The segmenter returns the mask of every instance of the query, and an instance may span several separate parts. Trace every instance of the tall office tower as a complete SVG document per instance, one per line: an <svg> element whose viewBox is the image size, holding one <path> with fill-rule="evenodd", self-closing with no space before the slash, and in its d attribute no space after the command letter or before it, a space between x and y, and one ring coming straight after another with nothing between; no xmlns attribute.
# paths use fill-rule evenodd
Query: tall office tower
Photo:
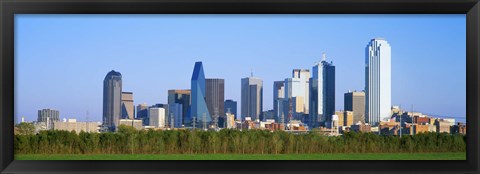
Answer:
<svg viewBox="0 0 480 174"><path fill-rule="evenodd" d="M335 109L335 66L331 63L327 63L325 54L322 55L322 61L313 66L312 71L312 78L310 78L310 96L309 94L310 102L310 109L309 111L310 123L312 127L317 127L323 125L328 122L330 122Z"/></svg>
<svg viewBox="0 0 480 174"><path fill-rule="evenodd" d="M149 106L145 103L137 105L137 110L136 108L137 113L136 115L136 119L141 119L143 124L145 125L149 125L148 110Z"/></svg>
<svg viewBox="0 0 480 174"><path fill-rule="evenodd" d="M188 121L191 121L191 118L188 118L188 108L190 107L191 103L190 99L191 97L191 91L189 90L168 90L168 104L171 105L175 103L181 104L182 106L182 116L181 120L182 124L191 123Z"/></svg>
<svg viewBox="0 0 480 174"><path fill-rule="evenodd" d="M168 114L169 125L167 125L171 128L181 128L183 124L183 104L177 103L172 103L174 104L169 104L169 116Z"/></svg>
<svg viewBox="0 0 480 174"><path fill-rule="evenodd" d="M241 116L242 120L245 120L245 117L251 117L252 121L257 119L262 120L263 102L263 83L262 79L255 77L251 76L251 77L242 78L241 81Z"/></svg>
<svg viewBox="0 0 480 174"><path fill-rule="evenodd" d="M47 129L49 129L53 128L53 123L59 121L59 112L58 110L48 109L41 109L43 110L38 110L38 116L37 121L40 122L45 122L47 126Z"/></svg>
<svg viewBox="0 0 480 174"><path fill-rule="evenodd" d="M122 119L134 119L134 106L133 93L131 92L122 92L122 99L121 103L122 109Z"/></svg>
<svg viewBox="0 0 480 174"><path fill-rule="evenodd" d="M195 116L196 123L197 121L196 127L202 127L201 125L205 123L209 123L212 121L211 114L208 109L207 107L206 100L206 85L202 62L196 62L194 68L194 69L191 80L191 101L190 118L194 118Z"/></svg>
<svg viewBox="0 0 480 174"><path fill-rule="evenodd" d="M224 86L224 79L206 79L206 102L209 112L212 116L212 118L217 117L223 117L224 115Z"/></svg>
<svg viewBox="0 0 480 174"><path fill-rule="evenodd" d="M365 92L355 92L350 91L344 94L344 107L345 111L352 111L353 113L353 123L355 124L359 122L365 123Z"/></svg>
<svg viewBox="0 0 480 174"><path fill-rule="evenodd" d="M230 110L230 113L236 116L237 116L237 101L232 100L228 99L229 100L225 100L224 105L224 113L228 113Z"/></svg>
<svg viewBox="0 0 480 174"><path fill-rule="evenodd" d="M365 86L366 106L365 108L366 122L373 125L378 125L380 121L386 121L390 118L391 96L391 48L387 41L382 38L375 38L370 41L366 47L365 70Z"/></svg>
<svg viewBox="0 0 480 174"><path fill-rule="evenodd" d="M276 122L280 123L280 118L283 111L283 102L285 95L285 82L283 81L274 81L273 88L273 98L274 116Z"/></svg>
<svg viewBox="0 0 480 174"><path fill-rule="evenodd" d="M150 108L148 113L150 122L149 123L150 126L154 126L156 128L164 128L166 123L165 120L165 109L163 108L156 107L152 107Z"/></svg>
<svg viewBox="0 0 480 174"><path fill-rule="evenodd" d="M38 110L38 116L37 121L40 122L46 122L48 117L50 121L59 121L59 112L58 110L50 109L41 109L43 110Z"/></svg>
<svg viewBox="0 0 480 174"><path fill-rule="evenodd" d="M294 69L292 74L292 78L286 78L284 83L285 83L284 99L286 104L284 108L286 111L284 119L287 122L292 119L298 118L298 116L302 116L309 113L309 107L308 105L309 101L308 96L309 98L309 82L310 74L309 70Z"/></svg>
<svg viewBox="0 0 480 174"><path fill-rule="evenodd" d="M111 70L106 76L104 80L103 91L103 122L104 126L111 130L115 130L119 123L119 120L121 116L122 84L122 77L121 73Z"/></svg>

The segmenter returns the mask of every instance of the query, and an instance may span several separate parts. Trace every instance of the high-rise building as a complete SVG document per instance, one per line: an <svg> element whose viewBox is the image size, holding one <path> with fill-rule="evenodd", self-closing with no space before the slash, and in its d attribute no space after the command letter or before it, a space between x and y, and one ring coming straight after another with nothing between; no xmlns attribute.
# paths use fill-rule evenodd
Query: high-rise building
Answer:
<svg viewBox="0 0 480 174"><path fill-rule="evenodd" d="M183 105L179 103L172 103L174 104L169 104L169 115L168 120L170 120L168 126L171 128L181 128L183 124Z"/></svg>
<svg viewBox="0 0 480 174"><path fill-rule="evenodd" d="M103 91L103 123L105 127L112 131L116 129L119 124L119 120L121 116L122 84L122 75L118 72L111 70L106 76L104 80Z"/></svg>
<svg viewBox="0 0 480 174"><path fill-rule="evenodd" d="M391 109L391 48L389 44L385 39L381 38L375 38L370 41L366 46L365 71L365 82L366 110L365 108L366 123L373 125L378 125L380 121L387 121L390 117Z"/></svg>
<svg viewBox="0 0 480 174"><path fill-rule="evenodd" d="M194 69L191 80L191 105L190 114L191 114L190 118L194 118L195 116L196 122L197 122L196 127L200 127L205 123L209 123L212 121L211 114L208 109L206 102L206 85L202 62L196 62L194 68ZM200 123L202 124L197 124Z"/></svg>
<svg viewBox="0 0 480 174"><path fill-rule="evenodd" d="M182 106L182 113L181 124L190 123L189 121L191 121L191 118L188 117L188 110L191 104L191 91L189 90L169 90L168 93L168 104L171 105L175 103L183 105Z"/></svg>
<svg viewBox="0 0 480 174"><path fill-rule="evenodd" d="M251 76L251 77L242 78L241 81L241 116L242 120L245 120L245 117L251 117L252 120L260 119L260 121L262 116L261 116L263 109L263 83L262 79L255 77Z"/></svg>
<svg viewBox="0 0 480 174"><path fill-rule="evenodd" d="M43 110L38 110L38 116L37 121L40 122L46 122L48 117L50 121L55 122L55 121L59 121L59 112L58 110L50 109L41 109Z"/></svg>
<svg viewBox="0 0 480 174"><path fill-rule="evenodd" d="M228 99L229 100L225 100L224 105L224 111L225 113L229 113L229 112L234 115L237 116L237 101L232 100Z"/></svg>
<svg viewBox="0 0 480 174"><path fill-rule="evenodd" d="M293 119L297 119L305 114L308 114L309 108L308 104L309 102L309 88L308 90L309 84L310 72L307 70L294 69L292 74L292 78L285 79L284 94L284 100L287 106L283 106L286 111L284 118L286 122Z"/></svg>
<svg viewBox="0 0 480 174"><path fill-rule="evenodd" d="M350 91L344 94L344 107L345 111L352 111L353 113L353 120L354 124L358 123L359 121L363 123L365 123L365 92L355 92Z"/></svg>
<svg viewBox="0 0 480 174"><path fill-rule="evenodd" d="M336 115L338 116L338 126L350 126L354 124L353 120L354 114L354 112L350 111L336 111L335 114Z"/></svg>
<svg viewBox="0 0 480 174"><path fill-rule="evenodd" d="M235 115L230 113L226 113L226 126L225 128L231 129L236 127L235 120Z"/></svg>
<svg viewBox="0 0 480 174"><path fill-rule="evenodd" d="M148 119L149 121L148 114L148 110L149 106L145 103L144 103L142 104L137 105L137 110L136 108L137 113L136 115L136 119L141 119L143 124L145 125L149 125Z"/></svg>
<svg viewBox="0 0 480 174"><path fill-rule="evenodd" d="M285 81L274 81L273 88L273 98L274 116L276 122L280 123L281 116L284 110L283 111L283 106L285 94Z"/></svg>
<svg viewBox="0 0 480 174"><path fill-rule="evenodd" d="M224 83L224 79L206 79L206 102L209 112L212 116L212 118L215 117L223 117L224 115L224 88L225 84Z"/></svg>
<svg viewBox="0 0 480 174"><path fill-rule="evenodd" d="M40 122L45 122L46 128L48 129L52 129L53 127L53 123L57 121L59 121L59 112L58 110L48 109L41 109L43 110L38 110L38 116L37 121Z"/></svg>
<svg viewBox="0 0 480 174"><path fill-rule="evenodd" d="M294 69L292 73L292 77L300 79L300 90L299 88L300 93L299 94L304 97L302 97L304 101L303 100L304 105L303 107L304 112L302 113L308 114L309 112L309 79L311 76L310 71L307 69Z"/></svg>
<svg viewBox="0 0 480 174"><path fill-rule="evenodd" d="M122 92L122 99L121 103L122 109L122 119L134 119L134 106L133 93L131 92Z"/></svg>
<svg viewBox="0 0 480 174"><path fill-rule="evenodd" d="M309 115L310 119L310 123L312 127L317 127L323 125L327 122L331 122L331 118L335 111L335 66L333 66L332 62L327 63L325 54L322 55L322 61L313 66L312 71L312 78L310 78L310 96L309 94L310 102Z"/></svg>
<svg viewBox="0 0 480 174"><path fill-rule="evenodd" d="M148 113L150 122L149 121L149 125L154 127L157 128L164 128L166 123L165 122L165 109L163 108L156 107L152 107L150 108Z"/></svg>

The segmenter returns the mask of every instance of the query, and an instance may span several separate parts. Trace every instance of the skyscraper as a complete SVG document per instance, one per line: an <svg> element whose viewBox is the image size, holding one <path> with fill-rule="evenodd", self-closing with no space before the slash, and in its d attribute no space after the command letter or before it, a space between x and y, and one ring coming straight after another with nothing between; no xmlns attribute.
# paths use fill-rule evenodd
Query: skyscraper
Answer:
<svg viewBox="0 0 480 174"><path fill-rule="evenodd" d="M261 116L263 109L263 83L262 79L255 77L251 76L253 77L249 77L243 78L241 80L241 116L242 120L245 120L245 117L251 117L252 120L260 119L261 121Z"/></svg>
<svg viewBox="0 0 480 174"><path fill-rule="evenodd" d="M283 110L283 103L285 95L285 81L274 81L273 88L273 99L274 115L275 121L279 123L282 121L280 121Z"/></svg>
<svg viewBox="0 0 480 174"><path fill-rule="evenodd" d="M122 119L134 119L134 106L133 93L131 92L122 92L122 99L121 103L122 109Z"/></svg>
<svg viewBox="0 0 480 174"><path fill-rule="evenodd" d="M53 128L53 123L57 121L59 121L59 112L58 110L48 109L41 109L43 110L38 110L38 116L37 121L40 122L45 122L46 126L47 124L47 129L49 129Z"/></svg>
<svg viewBox="0 0 480 174"><path fill-rule="evenodd" d="M111 130L115 130L119 124L119 120L121 116L122 84L122 75L118 72L111 70L106 76L104 80L103 91L103 122L104 126Z"/></svg>
<svg viewBox="0 0 480 174"><path fill-rule="evenodd" d="M308 107L309 99L309 82L310 74L309 70L294 69L292 73L292 78L285 78L284 95L285 93L284 99L286 106L284 106L285 111L284 116L285 121L287 122L291 119L303 119L303 114L308 114L309 106Z"/></svg>
<svg viewBox="0 0 480 174"><path fill-rule="evenodd" d="M168 90L168 104L171 105L176 104L174 103L181 104L182 106L182 114L181 123L184 124L192 120L190 119L192 118L188 118L188 110L191 104L191 100L190 102L191 96L191 91L189 90Z"/></svg>
<svg viewBox="0 0 480 174"><path fill-rule="evenodd" d="M197 124L198 123L208 123L212 121L211 115L207 107L206 100L206 85L202 62L196 62L194 68L194 69L191 80L191 105L190 114L191 114L190 118L194 118L195 116ZM196 124L196 127L200 127L202 125Z"/></svg>
<svg viewBox="0 0 480 174"><path fill-rule="evenodd" d="M224 79L206 79L206 101L207 107L212 117L223 117L224 115L224 85Z"/></svg>
<svg viewBox="0 0 480 174"><path fill-rule="evenodd" d="M136 115L136 119L141 119L143 124L145 125L149 125L148 108L150 107L145 103L137 105L137 110L136 108L137 113Z"/></svg>
<svg viewBox="0 0 480 174"><path fill-rule="evenodd" d="M352 111L353 113L353 123L355 124L359 122L365 123L365 92L354 92L350 91L344 94L344 107L345 111Z"/></svg>
<svg viewBox="0 0 480 174"><path fill-rule="evenodd" d="M238 116L237 113L237 101L232 100L228 99L230 100L225 100L224 105L224 112L227 113L228 113L228 111L236 117Z"/></svg>
<svg viewBox="0 0 480 174"><path fill-rule="evenodd" d="M365 51L366 51L365 66L365 84L366 106L365 108L366 122L374 125L378 125L380 121L386 121L390 118L391 96L391 48L387 41L382 38L373 38L367 45Z"/></svg>
<svg viewBox="0 0 480 174"><path fill-rule="evenodd" d="M171 103L173 104L169 104L169 116L168 114L169 125L167 125L171 128L181 128L183 124L183 108L182 110L183 105L179 103Z"/></svg>
<svg viewBox="0 0 480 174"><path fill-rule="evenodd" d="M165 109L163 108L156 107L152 107L150 108L148 113L150 122L149 123L150 126L154 126L156 128L164 128L166 124L165 120Z"/></svg>
<svg viewBox="0 0 480 174"><path fill-rule="evenodd" d="M322 61L313 66L312 71L312 78L310 78L310 96L309 94L310 102L310 108L309 113L311 126L317 127L331 121L331 118L335 111L335 66L331 63L327 63L325 54L322 55ZM325 125L330 125L329 123Z"/></svg>

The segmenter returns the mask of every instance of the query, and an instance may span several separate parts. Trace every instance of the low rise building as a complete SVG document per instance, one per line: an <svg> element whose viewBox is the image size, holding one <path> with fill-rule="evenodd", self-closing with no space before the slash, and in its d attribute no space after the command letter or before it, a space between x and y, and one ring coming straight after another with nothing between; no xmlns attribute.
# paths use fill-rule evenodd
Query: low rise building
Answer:
<svg viewBox="0 0 480 174"><path fill-rule="evenodd" d="M367 123L363 124L358 124L352 125L350 126L350 130L356 132L363 132L365 133L373 131L371 129L371 125L370 125Z"/></svg>
<svg viewBox="0 0 480 174"><path fill-rule="evenodd" d="M119 121L119 125L124 125L131 126L138 130L141 130L143 128L143 124L141 119L120 119Z"/></svg>
<svg viewBox="0 0 480 174"><path fill-rule="evenodd" d="M441 133L450 133L450 121L447 121L443 119L437 119L435 123L437 130L436 132Z"/></svg>
<svg viewBox="0 0 480 174"><path fill-rule="evenodd" d="M99 126L97 122L77 122L77 120L75 119L70 119L66 120L62 121L64 122L58 121L53 122L53 129L56 130L74 131L77 133L82 132L80 131L89 132L99 132Z"/></svg>

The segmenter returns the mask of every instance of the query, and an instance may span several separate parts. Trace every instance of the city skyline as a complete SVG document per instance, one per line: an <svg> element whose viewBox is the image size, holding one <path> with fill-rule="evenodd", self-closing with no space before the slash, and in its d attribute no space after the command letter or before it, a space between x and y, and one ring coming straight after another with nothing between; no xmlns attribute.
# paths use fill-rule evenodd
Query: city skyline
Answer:
<svg viewBox="0 0 480 174"><path fill-rule="evenodd" d="M353 58L344 57L336 51L335 52L334 47L339 47L343 45L338 44L332 46L330 48L320 46L313 51L309 52L309 56L303 56L299 55L300 63L281 63L282 61L291 62L287 59L281 59L270 57L264 59L271 61L277 60L281 64L275 64L281 72L277 75L281 78L269 78L272 76L265 75L265 71L271 70L276 72L270 74L275 74L277 71L266 65L262 68L253 68L253 73L264 80L263 84L264 88L263 97L263 111L273 109L272 103L274 102L271 99L273 95L272 87L273 85L273 81L280 81L286 78L288 78L293 69L309 69L312 67L312 63L304 63L307 62L315 62L320 60L320 56L322 52L326 52L329 61L333 61L337 69L337 81L335 97L336 99L335 110L344 110L343 101L343 96L349 89L359 91L363 90L362 84L364 83L361 75L359 79L355 78L346 78L345 72L340 71L344 71L350 64L345 64L340 60L349 60L355 62L356 65L351 65L350 67L356 67L353 69L361 69L356 73L363 74L362 68L364 67L362 63L357 64L357 62L364 62L364 53L361 53ZM157 89L151 91L148 95L152 95L154 99L149 99L144 92L142 95L142 87L138 86L150 86L148 78L153 78L159 71L146 71L142 68L138 66L134 66L143 73L143 76L137 76L134 72L132 75L130 70L124 70L125 67L112 68L108 69L90 69L86 66L85 70L102 72L104 77L106 72L110 71L112 69L121 72L123 76L122 79L125 91L129 91L134 92L135 106L142 103L146 103L149 105L153 105L157 103L167 103L168 89L189 89L189 78L184 78L182 74L191 74L193 63L197 60L190 60L197 58L189 57L185 57L186 60L160 59L161 60L168 65L177 67L177 71L178 75L173 79L165 79L165 81L161 80L164 76L160 76L161 78L157 78L162 85L155 86ZM412 96L412 94L406 94L405 99L397 99L394 97L400 97L396 93L399 89L396 85L407 83L409 84L408 78L412 80L413 84L419 83L418 79L423 79L421 78L407 75L414 75L413 73L408 71L406 72L397 70L409 65L408 66L416 67L414 65L410 65L409 62L397 64L396 59L403 59L396 54L403 49L411 49L416 47L411 46L404 48L400 47L393 37L383 35L380 37L385 37L393 47L392 56L392 105L397 105L410 106L410 104L415 104L415 110L427 113L432 113L442 115L457 117L466 116L460 114L465 113L465 108L462 109L458 109L463 103L463 107L465 107L465 95L461 96L460 99L453 100L450 102L446 102L446 104L451 103L452 106L437 106L436 109L429 109L428 105L435 105L424 102L426 97L432 103L439 103L433 99L437 99L430 96L428 90L424 96ZM251 67L242 67L241 71L237 71L236 67L234 66L229 67L229 62L222 59L217 59L217 63L210 58L205 58L201 60L204 64L205 78L220 78L225 79L225 99L232 99L240 103L240 79L248 76L252 72ZM27 110L33 110L33 114L38 110L45 108L50 108L58 110L62 113L61 117L67 117L69 118L74 117L81 120L84 116L86 111L92 113L90 117L93 120L101 121L100 116L97 110L98 106L95 105L98 101L91 99L96 98L91 96L97 94L102 90L97 91L91 90L86 90L92 93L86 93L83 101L90 99L91 105L86 107L82 104L78 103L78 108L76 104L68 106L58 106L64 103L53 102L61 98L58 93L56 99L46 99L46 103L40 103L46 106L32 106L28 102L24 103L19 101L26 101L30 98L16 98L16 109L23 109L24 107L29 108ZM450 83L453 79L452 83L456 82L456 86L448 86L448 89L453 92L459 89L465 93L465 78L460 78L461 80L454 79L451 74L448 79ZM345 49L358 49L363 51L366 43L371 39L378 36L369 36L367 37L363 37L363 43L359 44L355 44L355 47L348 47ZM31 111L16 111L16 117L26 116L27 120L34 120L35 116L28 113ZM19 76L26 78L25 74L27 70L18 70L20 75L16 75L16 85L22 86L28 84L24 81L18 82ZM22 69L25 64L21 64L27 62L20 55L17 61L19 63L18 68ZM452 61L450 65L456 67L461 67L459 64L463 63L463 68L465 65L464 60L460 59L458 62ZM47 97L56 92L53 92L49 89L41 88L45 90L43 97ZM349 85L340 83L338 82L343 80L346 81L358 81L353 85ZM422 86L434 86L439 84L433 82L434 85L428 84L417 85L418 89L426 89ZM226 68L218 66L219 62L228 67L226 69L231 69L231 71L219 72ZM226 77L228 73L232 73L236 74L235 77L240 75L240 78L235 78L231 76ZM97 78L99 77L79 76L83 81L87 78ZM22 91L16 90L16 94L25 95ZM465 77L465 70L460 68L461 74ZM98 86L100 82L98 82L87 85L94 86ZM415 91L417 88L412 88L407 85L407 90L409 89ZM56 56L53 60L64 61ZM50 74L46 72L41 71L41 73L36 75ZM450 108L448 112L443 111L444 107ZM466 43L464 42L454 42L459 44L455 46L461 45ZM142 57L131 60L137 61L141 61ZM33 57L27 57L27 60L36 59ZM432 71L430 75L434 75L437 71ZM424 80L429 78L429 75L425 75ZM289 51L297 52L296 48ZM159 69L161 69L163 65L159 64ZM398 78L398 76L402 77L403 74L407 77ZM313 20L312 16L307 18L308 19ZM222 20L214 18L209 20ZM445 89L445 87L438 86L441 89ZM434 62L425 61L433 64L435 66ZM437 91L434 89L430 89L432 92ZM460 105L455 109L454 105ZM429 52L423 54L428 55L431 53ZM416 72L415 68L410 71ZM459 95L458 91L453 94ZM318 47L314 45L309 45L312 47ZM265 54L265 52L258 52L261 54ZM292 20L292 18L287 18L287 20ZM463 18L460 22L465 22ZM464 38L456 39L459 40L466 39ZM124 62L124 58L119 61ZM286 69L282 64L286 64ZM67 62L70 59L65 58ZM255 67L260 65L251 65ZM19 89L25 89L25 86ZM36 99L31 99L32 101L36 101ZM42 79L49 80L48 78L44 78ZM436 70L434 66L432 70ZM465 32L459 29L460 32ZM402 75L397 73L402 72ZM465 54L463 51L463 58ZM414 60L409 59L410 62ZM30 90L25 93L28 94ZM452 102L457 100L459 102ZM327 40L323 42L329 42ZM322 44L322 41L318 42ZM459 47L457 50L461 50ZM302 49L298 49L299 52ZM445 53L449 54L451 53L447 52ZM203 57L202 55L197 57ZM430 59L427 56L426 59ZM81 61L80 64L84 64ZM167 74L169 72L163 72ZM455 75L455 72L451 73ZM73 103L69 101L68 103ZM456 20L462 19L460 18ZM460 104L456 103L460 102ZM138 87L131 87L136 86ZM435 96L431 94L430 95Z"/></svg>

